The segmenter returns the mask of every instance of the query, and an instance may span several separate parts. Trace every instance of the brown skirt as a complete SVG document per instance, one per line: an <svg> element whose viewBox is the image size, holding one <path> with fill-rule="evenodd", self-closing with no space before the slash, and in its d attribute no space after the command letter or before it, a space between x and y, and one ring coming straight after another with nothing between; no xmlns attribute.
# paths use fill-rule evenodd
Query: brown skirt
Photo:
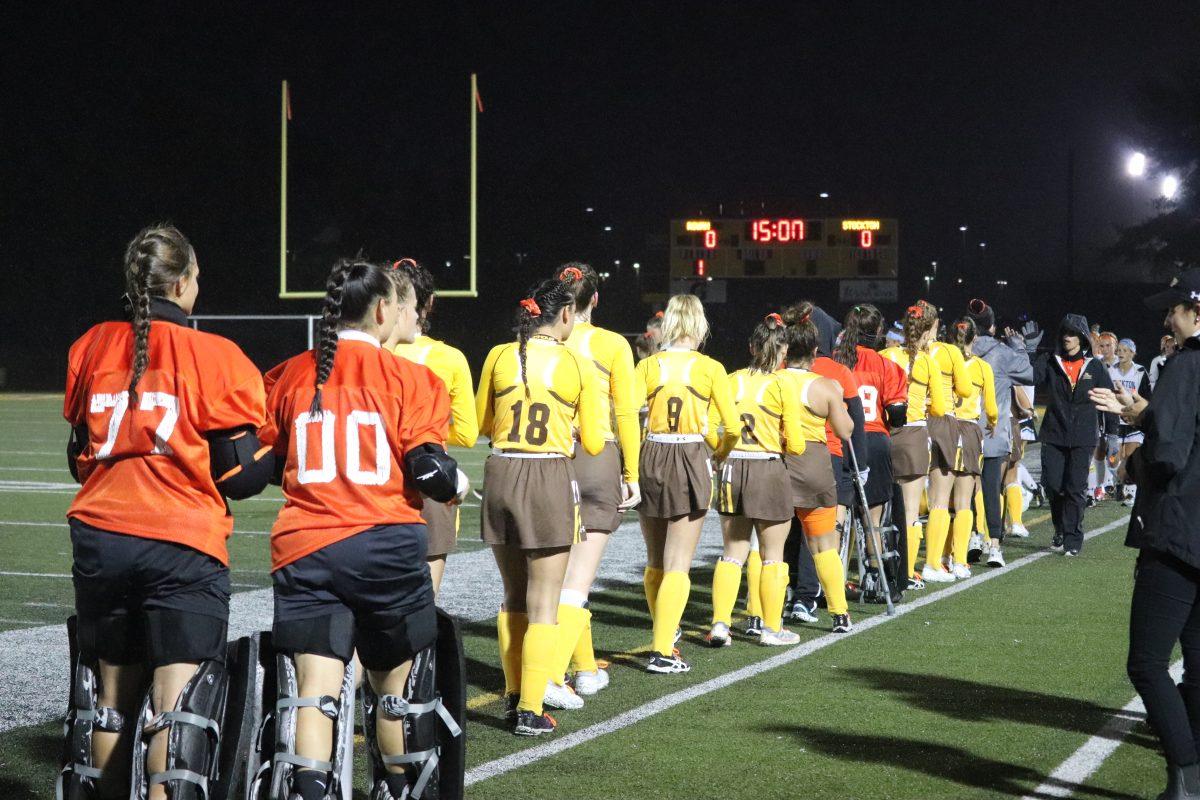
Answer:
<svg viewBox="0 0 1200 800"><path fill-rule="evenodd" d="M981 475L982 457L983 431L977 421L965 420L955 420L959 435L957 446L956 462L954 471L960 474Z"/></svg>
<svg viewBox="0 0 1200 800"><path fill-rule="evenodd" d="M670 519L706 512L712 500L712 477L711 452L705 442L665 443L646 440L641 447L639 471L639 486L642 498L638 513L651 518Z"/></svg>
<svg viewBox="0 0 1200 800"><path fill-rule="evenodd" d="M579 490L571 458L532 459L492 455L485 461L484 486L481 513L482 540L489 544L507 545L530 549L564 548L583 540L580 512Z"/></svg>
<svg viewBox="0 0 1200 800"><path fill-rule="evenodd" d="M588 454L578 442L575 446L574 466L580 491L582 523L586 531L610 533L619 525L622 515L618 508L622 498L622 465L620 451L616 443L611 441L606 443L600 454L593 456Z"/></svg>
<svg viewBox="0 0 1200 800"><path fill-rule="evenodd" d="M958 452L959 429L956 418L947 415L940 417L931 416L927 423L930 442L930 464L932 468L948 471L952 471L956 468Z"/></svg>
<svg viewBox="0 0 1200 800"><path fill-rule="evenodd" d="M1015 417L1010 421L1010 426L1012 434L1012 443L1010 452L1008 455L1007 463L1014 466L1020 463L1024 455L1025 443L1021 436L1021 429L1018 421Z"/></svg>
<svg viewBox="0 0 1200 800"><path fill-rule="evenodd" d="M790 519L793 514L791 483L787 468L781 458L767 459L748 459L731 457L726 459L719 472L718 493L718 510L720 514L769 521L781 521Z"/></svg>
<svg viewBox="0 0 1200 800"><path fill-rule="evenodd" d="M895 480L909 480L928 475L930 462L930 445L929 432L925 426L915 425L905 425L891 433L890 443L893 472Z"/></svg>
<svg viewBox="0 0 1200 800"><path fill-rule="evenodd" d="M459 507L441 503L427 497L423 497L422 517L426 523L428 535L428 557L444 556L454 551L456 547L459 523Z"/></svg>
<svg viewBox="0 0 1200 800"><path fill-rule="evenodd" d="M792 495L792 504L794 508L829 508L837 505L837 487L830 455L826 443L807 441L803 455L797 456L786 454L785 461L790 480Z"/></svg>

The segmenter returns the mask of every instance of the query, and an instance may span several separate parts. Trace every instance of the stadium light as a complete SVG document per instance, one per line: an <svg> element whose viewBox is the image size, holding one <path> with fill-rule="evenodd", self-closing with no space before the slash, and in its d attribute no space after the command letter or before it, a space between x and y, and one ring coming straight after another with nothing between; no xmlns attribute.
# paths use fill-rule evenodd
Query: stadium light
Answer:
<svg viewBox="0 0 1200 800"><path fill-rule="evenodd" d="M635 271L640 270L640 263L635 261L632 265L632 267Z"/></svg>
<svg viewBox="0 0 1200 800"><path fill-rule="evenodd" d="M818 196L822 199L829 199L830 196L828 192L821 192Z"/></svg>
<svg viewBox="0 0 1200 800"><path fill-rule="evenodd" d="M968 226L964 225L959 226L959 231L963 233L967 232L968 228Z"/></svg>
<svg viewBox="0 0 1200 800"><path fill-rule="evenodd" d="M612 227L611 225L607 225L602 229L606 232L610 232L612 231Z"/></svg>
<svg viewBox="0 0 1200 800"><path fill-rule="evenodd" d="M587 212L585 213L593 213L595 208L591 207L586 207L585 211Z"/></svg>
<svg viewBox="0 0 1200 800"><path fill-rule="evenodd" d="M960 285L963 283L963 279L962 278L958 278L956 282Z"/></svg>
<svg viewBox="0 0 1200 800"><path fill-rule="evenodd" d="M621 263L622 262L618 259L617 259L615 260L614 261L614 265L619 267Z"/></svg>
<svg viewBox="0 0 1200 800"><path fill-rule="evenodd" d="M1144 153L1140 152L1134 152L1128 158L1126 162L1126 172L1131 177L1140 178L1145 175L1147 164L1147 159Z"/></svg>
<svg viewBox="0 0 1200 800"><path fill-rule="evenodd" d="M1171 200L1175 198L1179 189L1179 179L1174 175L1168 174L1162 178L1160 186L1160 191L1162 199Z"/></svg>

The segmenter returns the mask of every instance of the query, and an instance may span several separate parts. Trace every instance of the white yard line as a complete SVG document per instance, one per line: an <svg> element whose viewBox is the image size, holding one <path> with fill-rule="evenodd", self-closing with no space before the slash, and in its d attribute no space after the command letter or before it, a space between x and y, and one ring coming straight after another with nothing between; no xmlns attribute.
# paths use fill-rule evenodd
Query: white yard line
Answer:
<svg viewBox="0 0 1200 800"><path fill-rule="evenodd" d="M1022 800L1037 800L1048 797L1066 798L1072 796L1100 767L1116 750L1136 725L1145 719L1145 707L1140 697L1136 697L1111 717L1107 723L1055 769L1030 795L1026 795ZM1171 667L1172 678L1177 682L1182 678L1182 660Z"/></svg>
<svg viewBox="0 0 1200 800"><path fill-rule="evenodd" d="M56 573L44 573L16 571L0 571L0 576L27 577L50 578L71 578L72 574Z"/></svg>
<svg viewBox="0 0 1200 800"><path fill-rule="evenodd" d="M466 773L467 786L522 768L610 733L626 728L685 702L698 698L798 660L834 644L882 625L1051 555L1051 551L1043 550L1020 558L1003 567L979 574L910 603L904 603L896 607L897 614L891 618L881 613L859 623L849 633L825 635L788 650L778 655L659 698L599 723L550 741L477 766ZM1126 516L1087 533L1086 540L1126 525L1129 520Z"/></svg>

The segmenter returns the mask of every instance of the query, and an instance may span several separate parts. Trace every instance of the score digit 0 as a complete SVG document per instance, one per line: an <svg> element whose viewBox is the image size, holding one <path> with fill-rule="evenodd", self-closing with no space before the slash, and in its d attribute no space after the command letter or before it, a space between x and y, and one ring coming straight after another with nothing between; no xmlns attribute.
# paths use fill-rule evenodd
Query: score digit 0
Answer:
<svg viewBox="0 0 1200 800"><path fill-rule="evenodd" d="M866 229L860 230L860 247L866 249L873 247L873 231Z"/></svg>
<svg viewBox="0 0 1200 800"><path fill-rule="evenodd" d="M715 249L718 243L718 237L716 229L709 229L704 232L704 246L708 249Z"/></svg>

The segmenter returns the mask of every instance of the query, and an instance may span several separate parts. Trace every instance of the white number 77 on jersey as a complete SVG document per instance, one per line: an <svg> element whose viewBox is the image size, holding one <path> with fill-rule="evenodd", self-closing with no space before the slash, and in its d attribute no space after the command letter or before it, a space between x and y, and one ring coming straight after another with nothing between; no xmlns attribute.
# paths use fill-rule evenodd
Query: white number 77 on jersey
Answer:
<svg viewBox="0 0 1200 800"><path fill-rule="evenodd" d="M174 429L178 419L178 400L176 396L163 392L141 392L139 403L139 410L147 411L157 408L165 408L165 414L154 432L154 446L150 454L170 455L173 451L167 443ZM102 460L109 458L112 454L123 419L127 411L129 396L127 391L114 394L104 393L93 394L90 399L90 414L102 414L112 408L112 413L108 421L106 439L96 452L95 459Z"/></svg>

